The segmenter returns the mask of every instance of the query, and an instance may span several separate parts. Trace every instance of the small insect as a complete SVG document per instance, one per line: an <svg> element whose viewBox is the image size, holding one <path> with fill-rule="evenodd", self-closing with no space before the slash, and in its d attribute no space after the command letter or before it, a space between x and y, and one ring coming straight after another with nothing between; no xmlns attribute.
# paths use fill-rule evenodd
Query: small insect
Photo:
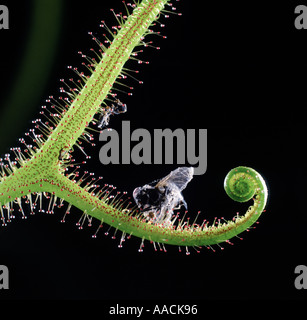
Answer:
<svg viewBox="0 0 307 320"><path fill-rule="evenodd" d="M141 187L134 188L133 196L136 203L142 211L145 218L153 223L169 225L173 214L173 210L179 209L183 205L187 210L187 205L181 193L183 189L185 189L188 183L192 180L194 172L194 167L180 167L175 170L170 172L167 176L159 180L154 181Z"/></svg>
<svg viewBox="0 0 307 320"><path fill-rule="evenodd" d="M69 159L69 148L65 147L62 150L61 148L58 158L58 160L62 161L65 160Z"/></svg>
<svg viewBox="0 0 307 320"><path fill-rule="evenodd" d="M115 106L113 103L111 107L107 106L103 108L102 109L101 117L100 119L100 123L98 124L98 128L103 128L109 125L110 117L112 115L116 114L125 113L127 110L127 105L122 103L119 99L117 99L115 100L116 104Z"/></svg>

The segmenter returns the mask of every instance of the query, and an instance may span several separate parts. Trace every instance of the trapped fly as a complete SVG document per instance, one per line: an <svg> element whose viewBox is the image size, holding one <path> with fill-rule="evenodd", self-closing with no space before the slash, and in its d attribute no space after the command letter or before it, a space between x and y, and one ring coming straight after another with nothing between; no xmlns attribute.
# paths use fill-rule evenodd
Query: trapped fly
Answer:
<svg viewBox="0 0 307 320"><path fill-rule="evenodd" d="M141 210L146 219L155 223L169 225L174 210L179 209L183 205L187 210L187 204L181 193L186 187L188 183L192 180L194 172L194 167L180 167L175 170L170 172L167 176L159 180L154 181L141 187L134 188L133 195L134 199L137 205Z"/></svg>
<svg viewBox="0 0 307 320"><path fill-rule="evenodd" d="M109 125L110 117L111 115L123 113L127 112L127 105L122 103L119 99L116 99L115 101L116 105L112 104L112 106L107 106L103 108L102 109L101 117L100 122L98 125L98 128L103 128Z"/></svg>

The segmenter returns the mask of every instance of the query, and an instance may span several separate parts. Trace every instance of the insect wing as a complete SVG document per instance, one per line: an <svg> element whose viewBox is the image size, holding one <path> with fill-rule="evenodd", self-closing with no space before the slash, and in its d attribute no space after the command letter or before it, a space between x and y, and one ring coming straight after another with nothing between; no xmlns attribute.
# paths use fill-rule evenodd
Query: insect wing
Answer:
<svg viewBox="0 0 307 320"><path fill-rule="evenodd" d="M113 112L114 114L118 114L127 112L127 105L120 102L119 104L118 102L116 106L113 106Z"/></svg>
<svg viewBox="0 0 307 320"><path fill-rule="evenodd" d="M186 188L187 184L192 180L194 172L194 168L192 167L180 167L175 170L170 172L167 176L161 179L156 185L157 188L159 188L167 186L174 185L181 191Z"/></svg>

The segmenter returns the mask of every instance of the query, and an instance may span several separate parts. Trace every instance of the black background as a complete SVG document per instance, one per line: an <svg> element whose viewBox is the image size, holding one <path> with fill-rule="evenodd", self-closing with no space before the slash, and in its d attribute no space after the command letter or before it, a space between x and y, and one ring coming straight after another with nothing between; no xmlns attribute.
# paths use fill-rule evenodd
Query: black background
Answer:
<svg viewBox="0 0 307 320"><path fill-rule="evenodd" d="M176 3L177 11L184 15L160 19L167 26L160 30L168 38L151 37L161 50L146 48L140 58L150 61L149 65L128 64L140 72L139 77L145 84L139 85L130 80L126 82L135 87L132 97L120 93L120 99L128 105L128 113L112 118L110 125L120 131L122 120L131 120L131 128L172 128L208 128L208 170L203 176L195 176L184 192L191 218L201 209L203 218L210 219L222 216L229 219L238 211L244 212L249 205L232 203L223 191L223 178L232 167L242 165L251 166L263 175L269 186L269 203L256 229L241 234L245 240L234 239L234 246L226 245L224 251L216 247L216 252L205 249L199 254L192 250L189 256L168 245L167 252L155 252L151 244L145 243L144 253L138 253L140 239L133 238L125 243L122 249L118 248L120 234L115 241L101 232L96 240L91 237L99 223L80 231L75 225L82 213L74 208L64 224L59 223L66 209L58 209L54 215L35 214L24 221L18 217L9 225L0 229L0 264L8 265L10 272L10 290L0 291L0 299L99 299L115 301L153 299L163 301L240 299L306 299L306 292L294 288L294 270L297 265L307 264L306 252L307 238L305 228L306 223L305 194L306 186L305 145L307 57L307 30L297 30L294 26L294 9L299 3L294 2L290 4L249 2L243 3L219 2L200 6L194 1L184 0ZM38 88L33 100L20 106L13 118L1 118L1 153L5 154L32 125L30 121L37 117L41 106L50 94L59 95L60 79L72 77L66 66L80 66L82 61L77 52L81 50L90 53L89 48L96 46L86 32L91 31L102 39L99 23L104 18L110 27L114 22L110 8L124 11L121 1L94 1L78 2L67 0L62 2L62 15L56 23L60 30L54 57L44 83ZM12 90L30 34L34 1L25 1L18 5L7 1L10 12L10 30L0 30L0 59L1 81L0 105L4 106L10 95L23 94ZM134 188L165 175L177 165L102 165L97 158L102 144L96 135L96 147L85 149L93 157L83 168L104 177L105 181L131 194ZM41 57L39 49L35 58L39 65ZM41 45L49 39L47 31ZM31 73L27 81L31 84Z"/></svg>

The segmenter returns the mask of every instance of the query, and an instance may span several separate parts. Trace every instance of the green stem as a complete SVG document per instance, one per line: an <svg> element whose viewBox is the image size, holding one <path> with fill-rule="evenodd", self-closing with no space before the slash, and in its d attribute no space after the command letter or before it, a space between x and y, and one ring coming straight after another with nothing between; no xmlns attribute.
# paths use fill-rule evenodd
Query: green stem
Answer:
<svg viewBox="0 0 307 320"><path fill-rule="evenodd" d="M64 167L62 156L62 151L71 149L88 126L108 95L116 79L121 73L125 63L130 57L134 49L139 43L168 1L164 0L145 0L137 6L121 27L109 48L105 50L101 60L96 65L90 77L85 79L83 88L76 94L72 103L63 110L58 123L45 141L39 140L39 150L29 149L32 157L19 159L20 167L18 168L7 158L7 168L3 168L3 177L0 184L0 204L9 207L14 200L20 203L20 198L24 196L31 200L31 194L36 193L40 195L44 192L48 192L56 197L64 200L82 210L87 215L98 219L110 225L126 234L131 234L150 241L175 245L196 246L215 244L225 241L235 236L251 226L258 218L266 205L267 193L265 182L255 170L245 167L239 167L231 171L225 179L226 193L238 201L247 200L254 196L254 203L243 217L238 217L225 223L214 224L210 226L206 224L196 225L190 225L182 221L175 225L173 220L170 225L153 224L126 209L118 201L108 199L99 193L95 195L87 191L91 188L81 186L81 182L76 182L63 175ZM5 220L3 213L1 209L2 219Z"/></svg>
<svg viewBox="0 0 307 320"><path fill-rule="evenodd" d="M63 176L53 181L56 187L52 189L57 197L64 199L88 214L121 231L151 241L175 245L192 246L200 246L216 244L231 239L245 230L255 223L263 211L265 207L267 199L267 188L260 174L251 168L243 167L238 167L229 172L225 180L225 188L229 188L235 180L244 183L247 179L249 187L243 193L253 190L254 204L251 206L243 217L236 217L236 219L215 225L207 226L209 225L189 225L165 226L150 224L143 219L140 219L121 210L119 210L96 197L86 191L80 186L76 187L75 183Z"/></svg>

